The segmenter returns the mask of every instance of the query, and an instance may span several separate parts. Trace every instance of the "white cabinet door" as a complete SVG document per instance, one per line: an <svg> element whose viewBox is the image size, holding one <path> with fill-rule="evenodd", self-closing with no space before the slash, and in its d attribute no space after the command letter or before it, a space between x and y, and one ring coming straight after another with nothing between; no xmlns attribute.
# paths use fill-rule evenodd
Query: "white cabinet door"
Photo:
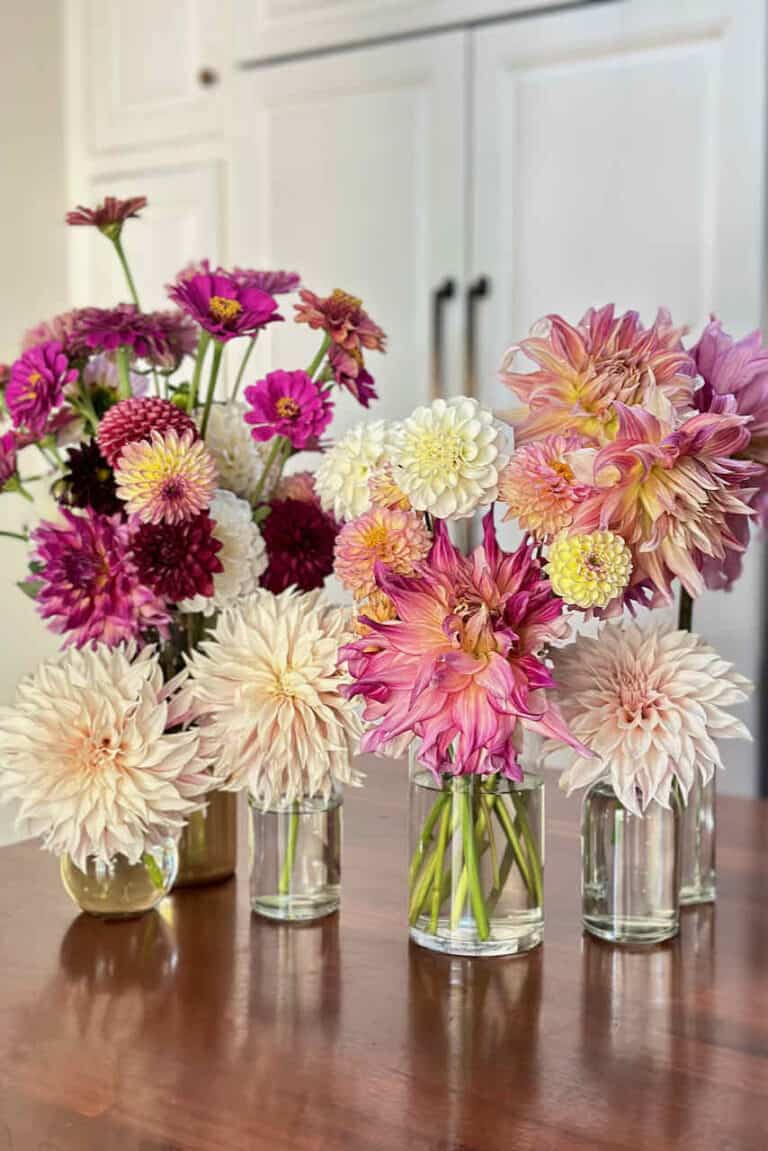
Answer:
<svg viewBox="0 0 768 1151"><path fill-rule="evenodd" d="M223 104L227 73L228 21L229 4L205 0L139 0L80 0L78 33L82 44L82 112L87 145L93 152L118 151L151 143L196 138L222 132L224 113Z"/></svg>
<svg viewBox="0 0 768 1151"><path fill-rule="evenodd" d="M390 337L387 355L371 353L368 360L381 397L370 417L400 417L430 393L432 291L447 277L462 281L465 235L463 114L465 35L453 33L412 42L243 73L236 96L241 140L235 147L233 251L238 263L300 271L305 286L323 295L338 287L357 295ZM259 346L255 372L271 366L297 367L309 362L318 344L317 334L289 323L274 326ZM459 308L456 300L446 303L445 389L454 391L460 384ZM363 413L350 397L340 397L336 429L359 419Z"/></svg>
<svg viewBox="0 0 768 1151"><path fill-rule="evenodd" d="M143 308L170 307L165 287L180 269L192 261L207 257L217 263L225 257L222 248L223 175L220 165L213 163L123 174L118 177L102 176L92 182L83 202L99 202L107 195L125 197L144 194L148 199L148 205L139 218L126 223L123 239ZM111 245L91 229L71 229L69 237L73 296L76 303L106 306L129 299L124 277Z"/></svg>
<svg viewBox="0 0 768 1151"><path fill-rule="evenodd" d="M480 309L480 389L485 402L506 409L516 402L495 377L503 350L527 333L532 322L549 311L577 320L589 305L615 301L620 308L635 307L649 320L660 303L669 306L676 321L698 326L712 309L739 335L761 324L763 278L765 13L763 0L632 0L624 4L584 8L479 31L474 35L474 189L472 274L489 276L492 294ZM736 594L706 597L696 605L695 625L748 675L757 676L759 655L760 545L755 543ZM746 787L754 775L754 758L745 746L731 746L726 787ZM757 708L748 716L754 731Z"/></svg>

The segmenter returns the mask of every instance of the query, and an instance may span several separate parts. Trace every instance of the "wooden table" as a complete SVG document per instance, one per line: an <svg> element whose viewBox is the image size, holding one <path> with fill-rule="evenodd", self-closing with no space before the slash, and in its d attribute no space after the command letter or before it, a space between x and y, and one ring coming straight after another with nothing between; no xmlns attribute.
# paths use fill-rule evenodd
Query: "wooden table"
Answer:
<svg viewBox="0 0 768 1151"><path fill-rule="evenodd" d="M278 926L249 915L245 868L236 883L176 895L144 920L109 924L76 915L59 884L56 862L29 843L0 849L0 1151L493 1151L634 1149L708 1151L766 1151L768 1132L768 803L731 799L720 800L720 899L717 907L687 912L679 941L648 951L622 951L580 934L578 802L548 793L545 945L530 957L476 961L438 956L409 945L404 924L407 783L402 765L371 761L368 788L347 796L343 910L339 916L304 927Z"/></svg>

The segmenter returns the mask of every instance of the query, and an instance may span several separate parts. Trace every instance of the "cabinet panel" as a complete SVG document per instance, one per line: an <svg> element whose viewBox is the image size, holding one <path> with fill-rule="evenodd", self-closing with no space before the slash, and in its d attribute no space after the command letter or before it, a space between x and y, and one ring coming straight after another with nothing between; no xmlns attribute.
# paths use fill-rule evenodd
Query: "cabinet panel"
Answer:
<svg viewBox="0 0 768 1151"><path fill-rule="evenodd" d="M714 309L729 329L741 335L761 323L763 266L765 14L761 0L702 0L671 5L650 0L563 13L478 32L474 39L474 135L473 273L490 275L493 291L482 312L480 390L485 401L500 409L517 403L496 376L502 353L542 315L555 310L576 321L589 305L615 301L620 308L635 307L649 320L658 304L668 305L676 321L698 327ZM758 675L759 647L755 626L761 599L761 547L754 544L736 595L705 596L696 606L695 625L748 675ZM748 746L729 745L727 787L749 787L756 761ZM758 709L752 705L748 721L755 730Z"/></svg>
<svg viewBox="0 0 768 1151"><path fill-rule="evenodd" d="M398 417L430 393L430 293L446 275L462 279L464 254L464 162L463 129L465 39L461 33L414 42L270 68L242 76L237 100L242 138L236 149L234 250L240 263L297 269L308 287L324 295L339 286L359 296L391 338L387 355L370 354L370 364L381 398L371 415ZM258 347L260 369L273 365L298 366L310 360L317 346L317 334L289 323L274 327ZM456 302L447 304L447 388L459 386L458 310ZM359 420L362 410L347 396L339 397L340 426Z"/></svg>

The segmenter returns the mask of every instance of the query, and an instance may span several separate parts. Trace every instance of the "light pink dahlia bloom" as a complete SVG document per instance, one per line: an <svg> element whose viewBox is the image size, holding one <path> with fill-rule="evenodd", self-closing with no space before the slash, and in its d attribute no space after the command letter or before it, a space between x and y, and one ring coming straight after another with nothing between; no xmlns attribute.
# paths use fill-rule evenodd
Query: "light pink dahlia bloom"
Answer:
<svg viewBox="0 0 768 1151"><path fill-rule="evenodd" d="M505 519L517 519L522 530L531 532L539 541L547 540L572 524L574 508L591 492L591 486L580 481L574 471L575 462L574 455L586 442L578 436L562 435L551 435L538 442L525 444L516 451L499 477L499 501L507 505Z"/></svg>
<svg viewBox="0 0 768 1151"><path fill-rule="evenodd" d="M402 575L412 575L418 564L425 559L432 546L432 539L421 517L413 512L375 507L366 513L343 526L336 540L334 572L344 586L358 598L371 595L376 589L374 570L377 563L381 562L390 572Z"/></svg>
<svg viewBox="0 0 768 1151"><path fill-rule="evenodd" d="M499 772L518 781L524 777L516 746L522 734L518 725L568 743L584 751L571 734L544 690L555 686L541 654L545 644L568 634L560 601L552 592L530 545L509 554L498 548L490 512L484 519L484 544L467 558L452 545L444 522L436 523L434 547L415 577L396 576L377 564L376 583L391 599L400 618L383 622L361 615L361 621L371 632L343 649L354 684L346 692L365 701L364 718L373 725L363 738L363 751L385 751L389 745L420 739L419 760L437 773L466 774Z"/></svg>
<svg viewBox="0 0 768 1151"><path fill-rule="evenodd" d="M724 738L752 738L743 723L724 710L747 699L753 686L697 635L675 629L669 621L659 621L646 629L618 621L605 624L595 638L584 636L553 654L561 709L573 733L596 757L577 756L561 779L561 786L569 792L606 777L627 809L639 814L654 800L668 808L674 779L686 798L698 772L705 783L722 764L716 740Z"/></svg>
<svg viewBox="0 0 768 1151"><path fill-rule="evenodd" d="M532 335L507 351L502 364L501 377L527 408L511 414L518 445L556 432L576 432L602 444L613 439L617 429L616 403L643 407L665 418L685 412L691 404L695 366L680 342L684 329L673 327L668 311L660 309L651 328L644 328L636 311L616 315L613 304L599 309L589 309L576 327L557 314L548 316L534 327ZM527 374L512 370L519 351L536 364L538 369Z"/></svg>

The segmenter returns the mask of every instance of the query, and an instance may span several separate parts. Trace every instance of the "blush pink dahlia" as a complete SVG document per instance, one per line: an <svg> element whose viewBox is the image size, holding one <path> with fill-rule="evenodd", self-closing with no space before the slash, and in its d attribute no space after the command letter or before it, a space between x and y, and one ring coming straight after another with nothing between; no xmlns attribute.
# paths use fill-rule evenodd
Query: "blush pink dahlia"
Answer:
<svg viewBox="0 0 768 1151"><path fill-rule="evenodd" d="M137 397L133 396L117 403L108 410L100 424L98 434L99 447L104 457L110 465L114 465L127 444L149 440L153 432L163 434L173 428L179 436L187 433L197 439L197 429L193 420L168 400L155 397Z"/></svg>
<svg viewBox="0 0 768 1151"><path fill-rule="evenodd" d="M5 390L5 401L15 426L24 428L34 435L43 435L51 412L63 403L66 385L75 381L78 374L76 369L71 369L61 344L55 341L50 341L27 350L11 367L10 378Z"/></svg>
<svg viewBox="0 0 768 1151"><path fill-rule="evenodd" d="M574 508L590 493L590 486L579 481L574 471L575 462L573 456L585 443L579 436L551 435L540 441L526 444L517 450L499 476L499 500L507 505L505 519L517 519L522 530L531 532L540 542L549 539L572 523Z"/></svg>
<svg viewBox="0 0 768 1151"><path fill-rule="evenodd" d="M209 507L216 486L217 476L213 459L201 441L195 440L191 432L186 431L180 437L172 427L163 434L153 431L148 442L129 443L122 449L115 471L118 497L123 500L129 513L136 515L145 524L178 524L190 520Z"/></svg>
<svg viewBox="0 0 768 1151"><path fill-rule="evenodd" d="M375 566L380 562L390 572L402 575L413 575L419 563L425 559L432 546L432 538L425 525L422 517L413 512L375 507L365 514L343 526L336 540L334 572L342 583L357 599L371 595L376 591Z"/></svg>
<svg viewBox="0 0 768 1151"><path fill-rule="evenodd" d="M286 438L295 450L305 449L310 442L319 438L332 419L333 406L329 398L306 372L300 370L291 372L279 370L270 373L262 380L246 388L244 398L250 406L243 419L251 426L251 434L256 441L265 442L278 435Z"/></svg>
<svg viewBox="0 0 768 1151"><path fill-rule="evenodd" d="M386 336L382 329L374 322L363 308L361 300L337 288L327 297L323 298L308 290L301 290L300 295L301 302L295 305L296 312L295 319L296 323L308 323L311 328L324 330L332 341L348 351L361 347L384 352L386 343Z"/></svg>
<svg viewBox="0 0 768 1151"><path fill-rule="evenodd" d="M576 327L557 314L548 316L534 328L534 334L509 350L502 363L501 378L528 408L512 415L518 445L557 432L575 432L601 443L614 439L617 428L616 404L643 407L666 419L686 411L691 404L695 366L680 342L683 329L673 328L669 314L661 308L652 327L643 327L636 311L615 315L613 304L588 311ZM523 352L539 369L528 374L512 371L517 352Z"/></svg>
<svg viewBox="0 0 768 1151"><path fill-rule="evenodd" d="M258 288L242 286L233 276L220 272L196 274L188 278L181 278L169 289L169 295L180 308L217 340L226 341L241 336L253 336L267 324L283 320L277 313L277 302L270 294Z"/></svg>
<svg viewBox="0 0 768 1151"><path fill-rule="evenodd" d="M436 522L434 547L415 577L393 576L380 564L376 570L376 585L393 600L399 619L381 622L361 616L371 632L342 650L354 682L346 693L365 699L364 717L372 726L363 739L363 751L381 751L404 737L421 740L419 760L438 774L483 774L497 772L517 780L524 778L515 744L517 724L581 748L544 692L554 684L541 656L544 645L567 634L560 600L554 596L529 544L508 555L497 546L491 512L484 519L484 544L467 558L451 544L445 523Z"/></svg>
<svg viewBox="0 0 768 1151"><path fill-rule="evenodd" d="M65 635L65 643L79 646L100 641L112 647L154 628L166 635L168 618L162 602L149 587L142 583L131 553L131 528L117 516L101 516L87 509L79 516L65 509L61 512L65 524L43 523L31 534L35 547L34 557L41 566L35 578L41 582L36 599L39 612L54 632Z"/></svg>

